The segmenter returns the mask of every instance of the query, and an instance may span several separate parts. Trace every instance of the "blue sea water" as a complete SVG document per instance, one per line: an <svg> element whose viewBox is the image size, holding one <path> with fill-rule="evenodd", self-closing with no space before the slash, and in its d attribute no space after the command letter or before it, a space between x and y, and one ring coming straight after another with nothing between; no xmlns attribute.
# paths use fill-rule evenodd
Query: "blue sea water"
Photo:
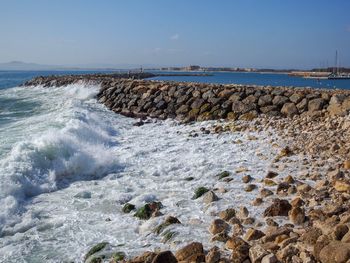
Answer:
<svg viewBox="0 0 350 263"><path fill-rule="evenodd" d="M249 85L279 86L307 87L332 89L336 88L341 89L350 89L350 79L345 80L311 79L304 79L304 78L288 76L287 74L265 73L252 73L230 72L205 72L213 75L211 76L165 76L153 78L155 80L168 80L172 81L195 82L208 83L231 84L231 83ZM161 73L181 74L181 72L163 72L155 71L153 72L163 74Z"/></svg>

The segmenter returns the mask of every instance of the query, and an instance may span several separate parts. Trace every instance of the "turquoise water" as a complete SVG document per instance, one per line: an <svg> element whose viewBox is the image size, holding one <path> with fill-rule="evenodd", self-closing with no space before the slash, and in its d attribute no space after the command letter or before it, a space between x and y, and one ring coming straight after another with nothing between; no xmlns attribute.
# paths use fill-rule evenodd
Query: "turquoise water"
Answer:
<svg viewBox="0 0 350 263"><path fill-rule="evenodd" d="M206 72L214 75L212 76L169 76L152 78L155 80L167 80L176 81L193 82L210 83L231 84L229 83L252 85L288 86L301 87L326 88L331 89L335 88L344 89L350 89L350 80L327 80L307 79L296 77L292 77L285 74L265 73L267 74L255 73L215 72ZM158 73L164 73L181 74L181 72L155 72Z"/></svg>

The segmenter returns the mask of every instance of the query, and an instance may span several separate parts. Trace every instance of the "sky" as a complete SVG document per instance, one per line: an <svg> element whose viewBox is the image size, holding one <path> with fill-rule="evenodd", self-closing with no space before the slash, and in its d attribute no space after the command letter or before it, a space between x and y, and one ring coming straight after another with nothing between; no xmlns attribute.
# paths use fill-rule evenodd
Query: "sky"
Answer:
<svg viewBox="0 0 350 263"><path fill-rule="evenodd" d="M95 66L124 64L152 66L180 66L189 65L270 68L311 68L335 65L335 53L338 49L340 65L350 67L350 0L217 0L42 0L0 0L0 62L20 61L54 65L91 65Z"/></svg>

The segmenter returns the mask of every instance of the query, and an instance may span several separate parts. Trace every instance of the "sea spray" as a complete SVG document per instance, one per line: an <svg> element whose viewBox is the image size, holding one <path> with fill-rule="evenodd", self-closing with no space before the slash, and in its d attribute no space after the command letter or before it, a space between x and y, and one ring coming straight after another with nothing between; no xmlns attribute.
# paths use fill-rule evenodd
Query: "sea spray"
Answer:
<svg viewBox="0 0 350 263"><path fill-rule="evenodd" d="M16 224L20 224L20 215L25 209L24 205L29 198L45 192L51 192L66 186L73 181L97 179L111 172L119 171L120 166L113 154L113 149L117 144L113 136L116 132L98 113L94 107L99 105L95 103L93 98L99 87L87 87L83 85L71 85L66 87L46 89L42 87L27 88L26 92L31 89L32 94L39 102L41 111L36 110L37 114L32 115L23 120L13 121L12 126L21 126L22 132L26 139L15 142L11 149L0 161L0 205L2 209L0 213L0 236L11 234L21 230L17 229Z"/></svg>

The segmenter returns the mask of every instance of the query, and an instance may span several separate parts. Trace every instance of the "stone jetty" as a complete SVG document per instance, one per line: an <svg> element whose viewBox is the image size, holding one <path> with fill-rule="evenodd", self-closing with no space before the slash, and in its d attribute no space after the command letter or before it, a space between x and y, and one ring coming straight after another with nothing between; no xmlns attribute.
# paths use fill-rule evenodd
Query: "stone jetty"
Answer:
<svg viewBox="0 0 350 263"><path fill-rule="evenodd" d="M192 121L200 121L221 119L236 120L251 120L261 115L280 117L292 117L296 115L313 115L328 113L332 115L345 115L350 109L350 92L345 90L326 90L306 88L280 87L245 85L237 85L233 84L227 85L178 82L144 80L147 78L157 76L150 73L141 73L132 75L132 79L126 79L127 74L101 75L57 76L39 77L25 83L26 86L41 85L46 87L55 86L63 86L76 83L87 83L100 85L101 89L97 96L99 101L115 112L131 117L148 117L164 119L169 118L180 120L185 122Z"/></svg>

